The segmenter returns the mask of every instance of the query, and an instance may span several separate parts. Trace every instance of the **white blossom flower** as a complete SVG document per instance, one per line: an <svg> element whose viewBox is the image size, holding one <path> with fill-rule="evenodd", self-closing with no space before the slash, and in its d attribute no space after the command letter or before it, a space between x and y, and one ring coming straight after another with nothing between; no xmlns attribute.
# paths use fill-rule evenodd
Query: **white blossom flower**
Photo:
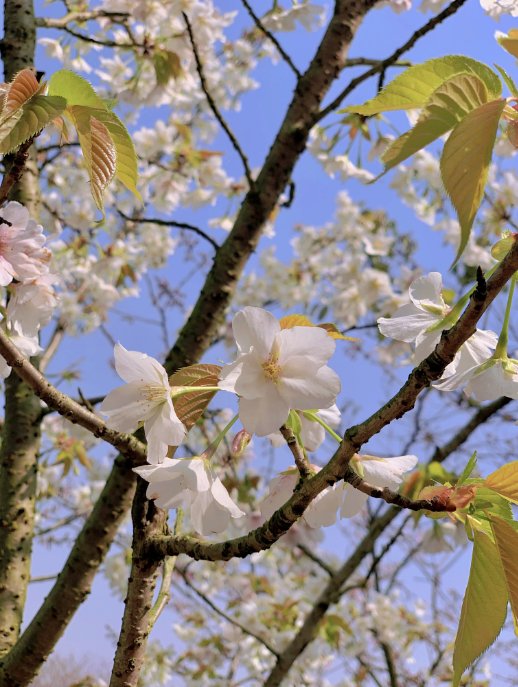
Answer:
<svg viewBox="0 0 518 687"><path fill-rule="evenodd" d="M436 385L440 390L447 391L453 390L466 384L465 393L479 401L491 401L503 396L518 400L518 360L512 358L503 357L487 359L483 362L468 369L459 371Z"/></svg>
<svg viewBox="0 0 518 687"><path fill-rule="evenodd" d="M407 455L389 458L382 458L374 456L356 454L351 461L351 467L371 486L396 490L402 482L402 474L414 468L418 461L416 455ZM368 499L367 495L346 483L342 507L340 513L342 518L352 517L360 511Z"/></svg>
<svg viewBox="0 0 518 687"><path fill-rule="evenodd" d="M343 485L337 483L319 493L304 512L302 519L310 528L316 528L330 526L336 521L336 515L343 498ZM266 519L270 518L274 512L287 502L292 495L300 478L297 468L293 467L281 473L270 482L268 494L260 504L261 515ZM317 472L321 470L318 466L312 465L313 470Z"/></svg>
<svg viewBox="0 0 518 687"><path fill-rule="evenodd" d="M8 335L10 340L18 349L22 354L29 358L41 352L41 348L36 337L30 337L3 330ZM11 368L2 356L0 356L0 378L4 379L8 377L11 371Z"/></svg>
<svg viewBox="0 0 518 687"><path fill-rule="evenodd" d="M175 446L181 443L186 433L184 425L178 418L173 406L167 372L157 360L140 352L128 351L119 342L114 349L116 371L126 384L115 389L107 395L100 407L101 412L108 416L108 425L118 431L132 433L143 423L148 446L147 454L149 464L161 463L167 454L168 446Z"/></svg>
<svg viewBox="0 0 518 687"><path fill-rule="evenodd" d="M379 330L384 336L409 343L416 343L412 362L417 365L433 352L441 337L442 329L436 327L451 311L442 298L442 278L440 273L432 272L413 281L409 289L410 303L399 308L391 318L378 318ZM448 377L458 370L465 370L485 360L496 346L498 336L490 330L477 330L457 353L453 361L445 370L443 378Z"/></svg>
<svg viewBox="0 0 518 687"><path fill-rule="evenodd" d="M239 353L237 360L223 368L219 385L222 389L234 392L240 396L239 413L243 425L247 431L263 436L276 431L287 419L291 409L305 410L327 408L333 404L340 389L340 382L337 374L325 364L334 352L335 343L322 328L314 327L296 327L282 330L278 321L269 313L261 308L247 307L235 315L232 326Z"/></svg>
<svg viewBox="0 0 518 687"><path fill-rule="evenodd" d="M201 457L189 459L173 459L167 458L159 465L144 465L133 470L149 483L146 494L148 499L153 499L158 507L165 509L184 507L190 509L190 518L193 529L203 535L223 532L233 518L241 518L245 514L233 501L219 478L215 476L208 461Z"/></svg>
<svg viewBox="0 0 518 687"><path fill-rule="evenodd" d="M19 203L13 201L8 203L1 211L0 218L5 221L0 223L0 286L6 286L14 279L21 281L34 278L48 271L48 263L50 259L50 252L44 248L45 239L42 227L29 217L29 211Z"/></svg>
<svg viewBox="0 0 518 687"><path fill-rule="evenodd" d="M301 425L300 437L302 441L304 448L309 451L316 451L325 440L326 430L318 422L311 419L299 411L298 414ZM340 411L337 405L333 404L330 408L319 410L316 414L328 425L332 428L337 427L340 423L341 416ZM274 447L279 447L285 445L285 440L280 432L275 432L266 436L271 442Z"/></svg>
<svg viewBox="0 0 518 687"><path fill-rule="evenodd" d="M45 326L50 320L58 302L52 285L57 279L55 275L45 274L31 280L15 284L10 287L10 296L7 307L7 318L10 328L18 334L32 337L36 336L40 327Z"/></svg>

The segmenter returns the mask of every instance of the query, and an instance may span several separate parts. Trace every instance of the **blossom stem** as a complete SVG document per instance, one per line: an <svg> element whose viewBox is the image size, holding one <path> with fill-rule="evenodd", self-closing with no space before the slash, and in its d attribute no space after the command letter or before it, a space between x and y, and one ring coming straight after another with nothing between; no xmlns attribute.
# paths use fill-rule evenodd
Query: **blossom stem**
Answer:
<svg viewBox="0 0 518 687"><path fill-rule="evenodd" d="M205 458L210 459L217 449L223 439L238 419L239 415L237 413L223 429L222 429L204 452L203 455Z"/></svg>
<svg viewBox="0 0 518 687"><path fill-rule="evenodd" d="M499 337L495 352L492 357L495 358L507 358L508 340L508 330L512 305L517 274L515 273L510 282L508 297L502 328Z"/></svg>
<svg viewBox="0 0 518 687"><path fill-rule="evenodd" d="M344 439L334 431L323 419L318 416L318 414L311 411L303 411L303 415L312 421L314 421L321 425L340 445Z"/></svg>

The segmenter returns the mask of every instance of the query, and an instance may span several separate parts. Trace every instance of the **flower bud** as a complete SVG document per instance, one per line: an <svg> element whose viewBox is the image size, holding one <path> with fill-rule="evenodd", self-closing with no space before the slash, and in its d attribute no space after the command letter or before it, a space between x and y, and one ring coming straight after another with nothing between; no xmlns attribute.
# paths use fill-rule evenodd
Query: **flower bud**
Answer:
<svg viewBox="0 0 518 687"><path fill-rule="evenodd" d="M234 457L238 458L242 456L249 444L252 438L251 434L244 429L241 429L235 436L232 442L232 446L231 446Z"/></svg>

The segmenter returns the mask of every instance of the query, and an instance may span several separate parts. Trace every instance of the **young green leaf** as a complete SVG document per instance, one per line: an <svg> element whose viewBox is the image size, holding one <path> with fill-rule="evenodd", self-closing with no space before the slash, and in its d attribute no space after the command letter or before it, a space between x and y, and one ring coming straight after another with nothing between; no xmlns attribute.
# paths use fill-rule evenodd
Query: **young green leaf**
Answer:
<svg viewBox="0 0 518 687"><path fill-rule="evenodd" d="M469 113L453 130L444 147L440 163L442 179L446 190L457 212L461 230L460 242L455 262L459 259L467 244L473 222L483 196L485 184L500 119L505 103L505 99L498 99L484 104Z"/></svg>
<svg viewBox="0 0 518 687"><path fill-rule="evenodd" d="M488 91L482 80L478 76L466 74L460 74L449 79L439 86L432 94L413 129L394 141L381 157L385 165L384 173L406 159L444 134L455 126L471 111L488 101Z"/></svg>
<svg viewBox="0 0 518 687"><path fill-rule="evenodd" d="M504 465L489 475L485 480L485 485L510 501L518 504L518 461L514 461Z"/></svg>
<svg viewBox="0 0 518 687"><path fill-rule="evenodd" d="M497 31L496 39L503 49L515 57L518 57L518 29L510 29L507 35Z"/></svg>
<svg viewBox="0 0 518 687"><path fill-rule="evenodd" d="M468 462L456 483L457 487L463 484L471 475L476 465L477 461L477 453L478 452L474 451Z"/></svg>
<svg viewBox="0 0 518 687"><path fill-rule="evenodd" d="M82 150L91 184L91 193L98 208L103 212L103 196L105 190L115 175L116 163L116 150L108 130L104 124L91 114L96 110L78 105L74 105L67 108L72 118L78 133L79 142Z"/></svg>
<svg viewBox="0 0 518 687"><path fill-rule="evenodd" d="M478 76L486 86L490 98L494 99L499 97L501 93L501 83L497 75L485 65L473 59L463 56L448 56L430 60L422 64L412 66L400 74L374 98L361 105L355 105L345 108L345 112L353 112L364 115L372 115L387 111L418 108L424 106L431 95L439 86L452 77L459 74L472 74Z"/></svg>
<svg viewBox="0 0 518 687"><path fill-rule="evenodd" d="M48 94L64 97L66 99L69 106L75 105L92 108L101 109L107 109L105 103L96 93L94 89L88 81L82 77L69 70L63 69L54 73L51 77L48 83Z"/></svg>
<svg viewBox="0 0 518 687"><path fill-rule="evenodd" d="M32 69L26 68L17 73L11 83L9 84L1 117L3 119L19 109L31 98L42 90L45 86L39 84Z"/></svg>
<svg viewBox="0 0 518 687"><path fill-rule="evenodd" d="M518 619L518 532L513 525L495 515L489 514L491 526L503 568L507 585L512 612L514 617Z"/></svg>
<svg viewBox="0 0 518 687"><path fill-rule="evenodd" d="M15 150L26 141L37 134L66 108L65 98L37 95L31 98L19 111L19 116L10 118L4 122L0 122L0 154L6 154Z"/></svg>
<svg viewBox="0 0 518 687"><path fill-rule="evenodd" d="M503 568L496 546L487 535L474 530L474 545L469 578L463 602L453 655L453 666L454 672L453 687L458 687L464 670L478 658L496 639L502 628L506 617L508 594Z"/></svg>
<svg viewBox="0 0 518 687"><path fill-rule="evenodd" d="M507 73L503 68L495 64L495 68L497 69L508 88L513 96L518 96L518 89L513 79Z"/></svg>
<svg viewBox="0 0 518 687"><path fill-rule="evenodd" d="M179 78L182 74L182 68L179 56L174 52L167 50L156 50L153 54L153 63L157 80L157 84L162 85L166 85L171 78Z"/></svg>

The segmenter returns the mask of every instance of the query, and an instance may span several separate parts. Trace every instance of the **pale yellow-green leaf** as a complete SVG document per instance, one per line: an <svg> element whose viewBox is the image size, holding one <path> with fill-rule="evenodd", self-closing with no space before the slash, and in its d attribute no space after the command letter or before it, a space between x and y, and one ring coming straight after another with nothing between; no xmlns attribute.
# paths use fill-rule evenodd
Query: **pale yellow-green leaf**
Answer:
<svg viewBox="0 0 518 687"><path fill-rule="evenodd" d="M169 377L169 382L171 387L200 386L217 386L221 369L221 367L213 364L196 364L180 369ZM173 401L174 406L177 416L183 423L188 431L194 425L201 416L213 397L218 392L212 391L202 392L187 393L180 396Z"/></svg>
<svg viewBox="0 0 518 687"><path fill-rule="evenodd" d="M510 29L507 35L496 35L497 41L501 46L505 50L509 53L515 57L518 57L518 29Z"/></svg>
<svg viewBox="0 0 518 687"><path fill-rule="evenodd" d="M116 164L115 177L131 192L141 201L141 196L136 186L138 176L137 167L137 159L135 149L131 138L126 128L119 118L112 112L107 110L105 111L97 111L95 115L97 119L103 123L109 132L116 150Z"/></svg>
<svg viewBox="0 0 518 687"><path fill-rule="evenodd" d="M518 461L514 461L504 465L486 477L485 482L486 486L490 488L505 498L514 503L518 503Z"/></svg>
<svg viewBox="0 0 518 687"><path fill-rule="evenodd" d="M518 533L513 525L494 515L489 514L492 529L496 545L498 549L505 576L512 611L515 618L518 618Z"/></svg>
<svg viewBox="0 0 518 687"><path fill-rule="evenodd" d="M75 105L67 108L67 112L71 115L78 134L79 141L83 154L90 179L92 196L98 208L103 212L103 193L115 175L116 163L116 150L109 132L105 125L92 115L92 108Z"/></svg>
<svg viewBox="0 0 518 687"><path fill-rule="evenodd" d="M467 244L474 219L482 198L499 122L505 103L504 98L488 102L473 110L454 128L444 147L440 163L442 179L446 190L457 212L461 230L459 246L455 262L458 260Z"/></svg>
<svg viewBox="0 0 518 687"><path fill-rule="evenodd" d="M39 95L35 95L17 111L17 116L0 123L0 153L5 154L14 151L23 143L38 133L65 109L66 102L63 98Z"/></svg>
<svg viewBox="0 0 518 687"><path fill-rule="evenodd" d="M89 82L82 77L69 70L63 69L54 73L51 77L48 83L48 95L55 95L65 97L69 106L75 105L92 108L101 109L107 109L105 103L97 94Z"/></svg>
<svg viewBox="0 0 518 687"><path fill-rule="evenodd" d="M458 74L473 74L479 77L485 84L491 99L499 97L501 93L501 83L497 75L485 65L473 59L463 56L448 56L430 60L422 64L412 66L400 74L374 98L361 105L353 105L344 109L348 112L354 112L364 115L373 115L384 111L419 108L425 105L429 97L445 81Z"/></svg>
<svg viewBox="0 0 518 687"><path fill-rule="evenodd" d="M414 127L402 136L394 141L382 156L386 171L403 161L447 132L465 117L467 113L488 101L488 91L482 80L478 76L467 74L460 74L449 79L439 86L432 94Z"/></svg>
<svg viewBox="0 0 518 687"><path fill-rule="evenodd" d="M474 545L469 578L462 606L461 615L455 643L453 658L454 679L453 686L458 687L464 670L476 660L495 640L500 632L505 621L508 597L508 593L502 564L495 545L487 535L474 530Z"/></svg>
<svg viewBox="0 0 518 687"><path fill-rule="evenodd" d="M157 84L162 85L166 85L171 78L179 78L182 74L182 68L180 59L177 53L167 50L163 50L159 49L154 51L153 56L153 65L154 65Z"/></svg>
<svg viewBox="0 0 518 687"><path fill-rule="evenodd" d="M498 241L493 245L491 249L491 253L492 257L499 261L501 261L513 246L516 239L514 235L509 235L504 237Z"/></svg>

